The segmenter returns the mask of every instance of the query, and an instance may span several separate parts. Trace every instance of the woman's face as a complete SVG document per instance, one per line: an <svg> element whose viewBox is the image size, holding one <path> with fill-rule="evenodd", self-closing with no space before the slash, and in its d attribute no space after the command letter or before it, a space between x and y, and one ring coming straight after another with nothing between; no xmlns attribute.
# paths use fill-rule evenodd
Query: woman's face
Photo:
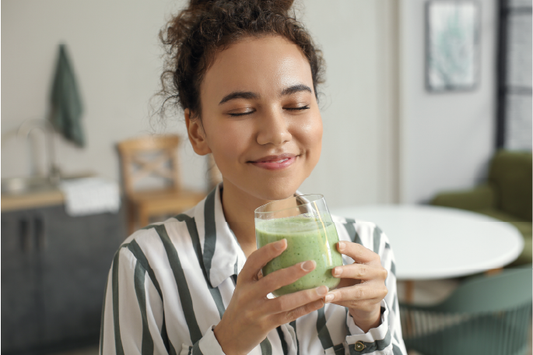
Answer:
<svg viewBox="0 0 533 355"><path fill-rule="evenodd" d="M211 152L223 177L224 193L236 193L242 197L247 196L264 201L286 198L292 195L313 170L320 157L322 134L322 122L314 91L310 66L307 60L296 45L279 36L270 36L259 38L246 38L218 53L213 64L207 71L201 86L202 119L187 120L191 141L196 152L202 155Z"/></svg>

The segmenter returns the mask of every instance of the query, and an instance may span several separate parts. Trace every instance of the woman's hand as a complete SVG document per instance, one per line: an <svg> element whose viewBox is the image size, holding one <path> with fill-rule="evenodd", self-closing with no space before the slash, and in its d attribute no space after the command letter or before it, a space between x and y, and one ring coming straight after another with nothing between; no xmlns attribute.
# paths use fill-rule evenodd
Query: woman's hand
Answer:
<svg viewBox="0 0 533 355"><path fill-rule="evenodd" d="M332 270L333 276L341 278L341 281L336 289L328 294L325 299L326 301L347 307L354 320L355 324L365 332L372 328L376 327L380 324L381 314L381 302L387 294L388 291L385 285L385 281L387 276L387 271L382 267L379 255L357 243L341 241L337 244L337 248L340 253L349 256L355 261L353 264L336 267Z"/></svg>
<svg viewBox="0 0 533 355"><path fill-rule="evenodd" d="M317 264L313 261L307 261L272 273L264 277L260 277L261 268L269 261L283 252L287 246L286 239L262 247L250 255L238 277L237 283L231 301L220 322L214 329L215 335L224 352L229 355L238 354L246 354L264 340L269 332L280 325L290 322L324 306L324 297L328 291L326 286L285 295L272 299L267 298L268 294L283 286L290 284L312 271Z"/></svg>

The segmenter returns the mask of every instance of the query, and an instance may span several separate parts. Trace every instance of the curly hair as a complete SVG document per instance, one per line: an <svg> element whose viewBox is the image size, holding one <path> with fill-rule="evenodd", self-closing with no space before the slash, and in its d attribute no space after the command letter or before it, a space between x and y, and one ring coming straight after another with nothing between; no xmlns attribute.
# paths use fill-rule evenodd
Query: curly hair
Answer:
<svg viewBox="0 0 533 355"><path fill-rule="evenodd" d="M160 93L164 99L161 110L164 114L166 104L172 104L174 108L189 109L194 117L201 117L200 86L207 70L213 64L217 52L246 37L259 37L269 35L281 36L298 46L309 62L311 69L315 96L317 85L323 82L324 63L321 51L317 49L309 33L290 11L294 0L190 0L189 5L170 20L160 32L160 38L166 49L166 58L161 79L162 89Z"/></svg>

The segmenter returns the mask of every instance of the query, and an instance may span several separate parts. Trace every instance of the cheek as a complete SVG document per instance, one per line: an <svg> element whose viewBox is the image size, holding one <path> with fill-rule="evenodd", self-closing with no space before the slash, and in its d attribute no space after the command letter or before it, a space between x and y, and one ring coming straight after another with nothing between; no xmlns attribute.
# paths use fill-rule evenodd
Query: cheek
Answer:
<svg viewBox="0 0 533 355"><path fill-rule="evenodd" d="M210 126L207 132L208 138L208 144L218 165L221 166L228 165L237 160L241 154L246 151L251 135L247 128L240 125L214 125Z"/></svg>
<svg viewBox="0 0 533 355"><path fill-rule="evenodd" d="M322 121L320 115L313 116L309 121L300 126L301 134L301 140L304 145L308 149L316 153L320 154L322 143L323 130Z"/></svg>

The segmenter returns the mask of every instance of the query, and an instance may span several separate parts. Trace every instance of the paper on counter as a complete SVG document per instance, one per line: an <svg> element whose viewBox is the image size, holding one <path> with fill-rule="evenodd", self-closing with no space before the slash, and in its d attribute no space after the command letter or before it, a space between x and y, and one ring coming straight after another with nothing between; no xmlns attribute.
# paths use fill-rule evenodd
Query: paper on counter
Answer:
<svg viewBox="0 0 533 355"><path fill-rule="evenodd" d="M109 212L118 212L120 205L120 197L119 186L116 182L102 178L96 177L76 179L60 182L59 189L64 193L65 197L66 213L71 216L79 216Z"/></svg>

